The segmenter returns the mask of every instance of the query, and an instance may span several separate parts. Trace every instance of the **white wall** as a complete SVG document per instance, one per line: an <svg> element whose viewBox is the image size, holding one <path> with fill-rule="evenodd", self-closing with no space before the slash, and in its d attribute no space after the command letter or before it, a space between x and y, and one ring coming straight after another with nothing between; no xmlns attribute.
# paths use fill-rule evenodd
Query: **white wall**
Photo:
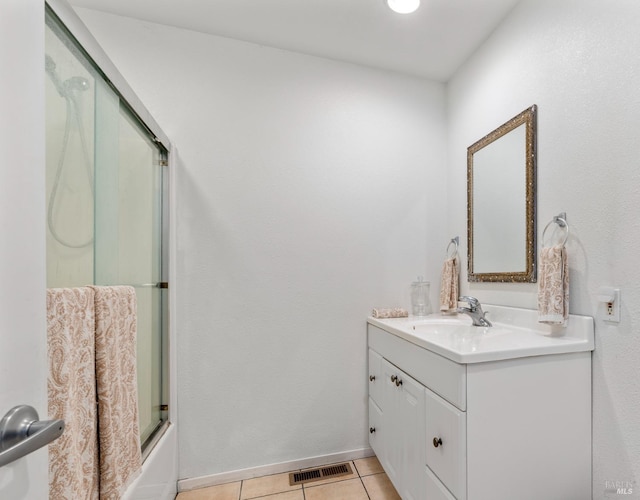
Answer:
<svg viewBox="0 0 640 500"><path fill-rule="evenodd" d="M596 349L593 356L593 499L605 498L606 481L634 482L633 498L640 498L637 482L640 478L640 399L637 370L640 353L640 310L636 306L640 300L640 272L637 265L640 231L637 215L640 204L640 174L638 150L640 125L640 32L636 23L640 17L640 3L633 0L618 0L606 3L596 0L524 0L448 85L449 230L464 233L466 221L466 147L533 103L538 104L538 239L551 216L566 210L572 236L569 241L571 288L570 308L572 313L596 316L596 293L599 286L610 285L622 288L622 321L615 327L596 320ZM483 302L536 308L536 285L468 284L463 280L462 292L477 296Z"/></svg>
<svg viewBox="0 0 640 500"><path fill-rule="evenodd" d="M185 168L178 172L177 271L178 397L180 424L180 477L193 477L367 448L365 319L373 306L408 306L408 287L419 273L436 282L449 236L445 230L445 184L444 87L404 76L80 9L81 16L159 123L180 149ZM438 289L434 282L432 302Z"/></svg>

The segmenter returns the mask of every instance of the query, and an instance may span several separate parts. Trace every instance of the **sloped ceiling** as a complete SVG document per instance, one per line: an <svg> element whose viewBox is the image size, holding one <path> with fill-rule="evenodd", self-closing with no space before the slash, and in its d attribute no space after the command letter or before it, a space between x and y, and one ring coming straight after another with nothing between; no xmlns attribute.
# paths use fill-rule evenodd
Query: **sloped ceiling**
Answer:
<svg viewBox="0 0 640 500"><path fill-rule="evenodd" d="M403 73L443 82L448 80L456 70L487 37L519 0L423 0L420 8L413 14L403 15L392 12L383 0L70 0L73 6L93 9L109 13L294 51Z"/></svg>

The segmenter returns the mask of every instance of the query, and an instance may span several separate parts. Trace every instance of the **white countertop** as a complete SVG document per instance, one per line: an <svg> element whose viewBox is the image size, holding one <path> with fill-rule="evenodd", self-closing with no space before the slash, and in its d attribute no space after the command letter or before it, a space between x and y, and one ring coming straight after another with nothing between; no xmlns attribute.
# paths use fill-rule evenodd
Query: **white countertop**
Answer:
<svg viewBox="0 0 640 500"><path fill-rule="evenodd" d="M470 317L462 314L444 315L438 313L423 317L384 319L369 317L367 322L388 332L458 363L465 364L553 354L589 351L594 350L594 323L592 318L587 316L570 315L566 327L553 326L537 323L537 311L532 310L489 305L482 305L487 314L487 319L492 322L493 327L480 327L472 326Z"/></svg>

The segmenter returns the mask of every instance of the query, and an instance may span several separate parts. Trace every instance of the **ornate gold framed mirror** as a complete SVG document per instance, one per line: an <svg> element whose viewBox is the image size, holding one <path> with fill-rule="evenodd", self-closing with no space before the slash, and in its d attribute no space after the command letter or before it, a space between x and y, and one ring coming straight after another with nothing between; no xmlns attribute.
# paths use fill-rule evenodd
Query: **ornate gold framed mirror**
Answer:
<svg viewBox="0 0 640 500"><path fill-rule="evenodd" d="M469 147L467 154L467 198L468 282L536 282L536 244L535 240L536 222L536 122L537 108L534 104Z"/></svg>

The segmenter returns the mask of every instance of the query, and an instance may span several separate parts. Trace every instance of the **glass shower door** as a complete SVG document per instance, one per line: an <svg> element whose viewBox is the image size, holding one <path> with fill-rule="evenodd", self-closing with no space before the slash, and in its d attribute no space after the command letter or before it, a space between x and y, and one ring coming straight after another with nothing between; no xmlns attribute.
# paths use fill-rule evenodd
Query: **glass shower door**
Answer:
<svg viewBox="0 0 640 500"><path fill-rule="evenodd" d="M47 10L45 37L47 84L46 88L47 188L48 205L47 258L47 287L74 287L90 285L129 285L135 288L137 300L137 371L140 433L143 452L169 415L164 403L168 400L166 359L167 313L168 307L166 269L163 251L168 232L164 227L167 153L138 117L132 114L129 107L52 13Z"/></svg>
<svg viewBox="0 0 640 500"><path fill-rule="evenodd" d="M98 285L130 285L136 289L138 308L137 363L141 441L145 442L163 421L162 364L163 296L165 292L162 263L163 153L105 83L96 85L96 146L95 171L96 181L94 282Z"/></svg>
<svg viewBox="0 0 640 500"><path fill-rule="evenodd" d="M45 123L46 140L47 244L47 286L51 288L82 286L92 283L94 270L94 158L95 86L99 77L93 67L85 64L78 48L64 41L64 33L53 19L48 18L45 33L45 102L46 106Z"/></svg>

